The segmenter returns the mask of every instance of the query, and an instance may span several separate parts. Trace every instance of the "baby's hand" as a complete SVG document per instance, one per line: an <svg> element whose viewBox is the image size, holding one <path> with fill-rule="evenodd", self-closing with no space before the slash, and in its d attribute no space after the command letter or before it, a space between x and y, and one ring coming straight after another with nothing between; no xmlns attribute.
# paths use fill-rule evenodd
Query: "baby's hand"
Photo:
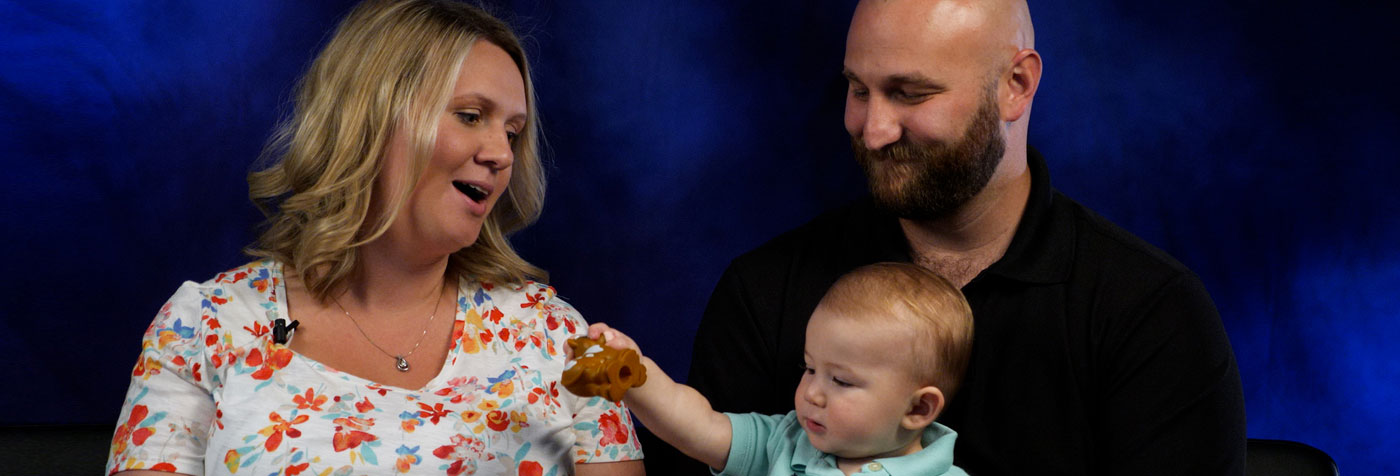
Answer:
<svg viewBox="0 0 1400 476"><path fill-rule="evenodd" d="M599 322L593 324L588 327L587 332L588 337L596 340L600 340L608 346L619 350L630 349L636 351L640 357L641 352L635 341L625 334L608 326L607 324Z"/></svg>
<svg viewBox="0 0 1400 476"><path fill-rule="evenodd" d="M565 349L569 360L561 377L561 382L570 392L583 396L602 396L616 402L621 400L627 389L642 385L646 380L646 369L640 358L635 342L620 332L599 323L588 327L588 337L570 338Z"/></svg>

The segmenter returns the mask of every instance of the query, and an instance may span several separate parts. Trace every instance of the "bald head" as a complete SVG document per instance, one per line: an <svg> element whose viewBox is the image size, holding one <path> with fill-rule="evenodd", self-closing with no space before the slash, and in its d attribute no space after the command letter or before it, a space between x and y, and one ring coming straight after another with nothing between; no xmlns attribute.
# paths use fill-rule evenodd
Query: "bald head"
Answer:
<svg viewBox="0 0 1400 476"><path fill-rule="evenodd" d="M865 40L860 43L874 48L903 46L911 49L960 51L974 56L987 67L1004 63L1017 51L1034 48L1034 30L1025 0L864 0L857 6L848 37L848 54L854 40Z"/></svg>

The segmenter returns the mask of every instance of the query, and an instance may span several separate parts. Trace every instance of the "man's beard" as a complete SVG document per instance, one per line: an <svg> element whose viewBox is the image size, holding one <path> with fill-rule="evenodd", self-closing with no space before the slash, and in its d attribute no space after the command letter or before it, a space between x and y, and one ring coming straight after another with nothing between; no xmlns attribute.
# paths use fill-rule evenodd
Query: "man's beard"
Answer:
<svg viewBox="0 0 1400 476"><path fill-rule="evenodd" d="M873 198L878 208L897 217L915 220L937 220L951 215L975 196L988 184L1004 153L1006 145L999 129L1000 124L997 104L990 91L984 98L963 136L953 143L942 142L915 144L906 133L897 141L877 150L865 148L862 140L852 137L852 146L855 157L865 171Z"/></svg>

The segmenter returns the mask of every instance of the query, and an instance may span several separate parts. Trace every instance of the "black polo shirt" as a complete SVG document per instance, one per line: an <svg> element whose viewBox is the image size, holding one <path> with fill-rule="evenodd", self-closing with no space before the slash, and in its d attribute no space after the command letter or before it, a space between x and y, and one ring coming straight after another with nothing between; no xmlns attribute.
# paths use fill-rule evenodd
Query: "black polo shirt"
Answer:
<svg viewBox="0 0 1400 476"><path fill-rule="evenodd" d="M1006 254L963 288L973 310L976 335L966 380L939 420L957 431L956 463L974 475L1057 474L1243 474L1246 437L1241 384L1231 348L1214 305L1196 276L1178 261L1052 189L1043 157L1032 149L1028 153L1032 184L1027 206ZM720 411L776 414L791 411L800 373L806 322L825 291L840 275L862 265L884 261L910 261L909 249L896 218L879 213L868 200L823 215L734 260L716 287L697 334L689 380ZM666 460L672 453L651 443L647 457ZM677 471L661 460L647 466L660 475Z"/></svg>

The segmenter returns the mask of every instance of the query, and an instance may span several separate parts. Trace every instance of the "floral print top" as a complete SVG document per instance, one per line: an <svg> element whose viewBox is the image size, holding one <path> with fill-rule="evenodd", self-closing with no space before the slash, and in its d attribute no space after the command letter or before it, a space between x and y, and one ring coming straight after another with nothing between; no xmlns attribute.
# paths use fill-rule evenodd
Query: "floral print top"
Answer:
<svg viewBox="0 0 1400 476"><path fill-rule="evenodd" d="M586 330L585 321L548 286L530 282L518 287L459 280L453 343L440 374L418 391L385 386L330 368L272 341L271 322L287 315L280 296L285 296L280 263L265 260L222 273L206 283L186 282L162 308L146 332L110 450L108 474L135 468L194 474L309 475L470 474L572 475L574 463L634 460L643 456L626 408L600 398L575 397L558 383L565 362L563 341Z"/></svg>

